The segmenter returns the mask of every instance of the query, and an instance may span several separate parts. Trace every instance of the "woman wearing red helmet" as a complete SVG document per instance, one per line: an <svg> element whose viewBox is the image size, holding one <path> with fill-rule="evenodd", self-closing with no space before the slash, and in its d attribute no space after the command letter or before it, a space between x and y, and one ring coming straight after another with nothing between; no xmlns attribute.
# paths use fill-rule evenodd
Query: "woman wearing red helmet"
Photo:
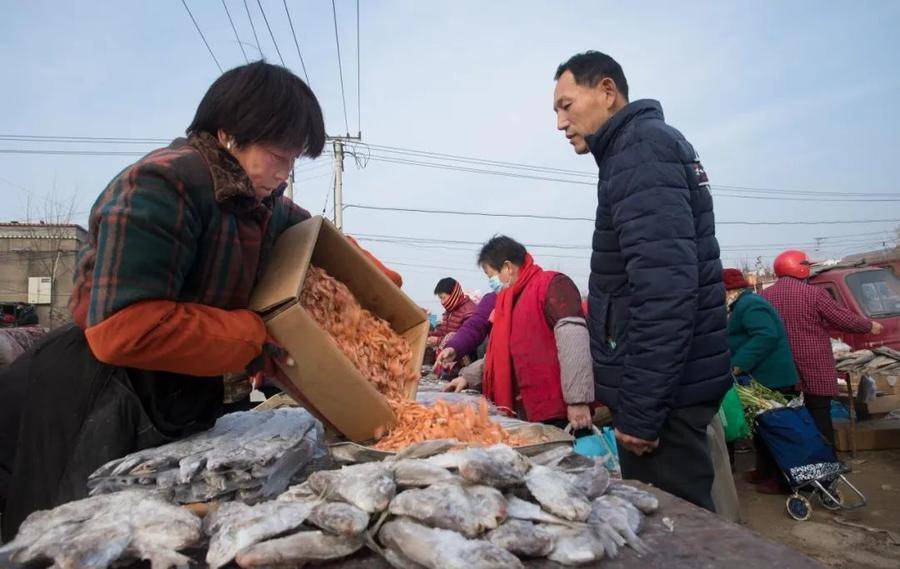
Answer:
<svg viewBox="0 0 900 569"><path fill-rule="evenodd" d="M841 306L831 297L825 289L808 284L811 263L804 251L788 250L777 256L774 262L774 269L778 279L774 285L763 291L762 296L774 306L783 320L800 380L799 386L804 395L805 404L822 434L833 444L834 432L830 414L831 399L837 395L837 378L827 325L851 333L867 333L880 334L882 330L881 324L863 318Z"/></svg>

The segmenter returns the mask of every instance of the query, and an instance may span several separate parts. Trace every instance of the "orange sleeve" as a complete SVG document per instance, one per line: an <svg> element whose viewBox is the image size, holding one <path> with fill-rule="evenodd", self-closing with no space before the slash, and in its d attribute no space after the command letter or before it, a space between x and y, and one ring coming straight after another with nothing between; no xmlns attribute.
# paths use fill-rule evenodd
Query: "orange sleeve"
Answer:
<svg viewBox="0 0 900 569"><path fill-rule="evenodd" d="M403 281L401 275L387 267L376 257L360 245L353 237L346 235L346 238L354 245L368 258L374 262L381 272L385 274L398 288L402 287Z"/></svg>
<svg viewBox="0 0 900 569"><path fill-rule="evenodd" d="M205 305L164 300L149 300L133 304L119 311L85 331L88 343L95 357L102 362L111 365L157 371L165 371L205 377L243 371L249 362L260 354L267 335L264 323L257 314L249 310L225 310Z"/></svg>

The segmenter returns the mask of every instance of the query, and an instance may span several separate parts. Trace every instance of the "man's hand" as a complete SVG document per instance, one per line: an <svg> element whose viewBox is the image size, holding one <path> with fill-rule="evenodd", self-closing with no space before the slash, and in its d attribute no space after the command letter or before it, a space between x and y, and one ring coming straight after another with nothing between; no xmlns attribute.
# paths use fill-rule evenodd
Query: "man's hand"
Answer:
<svg viewBox="0 0 900 569"><path fill-rule="evenodd" d="M464 390L468 386L466 379L460 376L450 381L448 385L444 387L443 391L448 392L460 392Z"/></svg>
<svg viewBox="0 0 900 569"><path fill-rule="evenodd" d="M732 368L732 372L733 376L738 377L738 376L743 375L743 371L738 367L736 366Z"/></svg>
<svg viewBox="0 0 900 569"><path fill-rule="evenodd" d="M568 421L574 430L585 429L590 428L592 423L592 415L590 407L585 404L581 404L577 405L567 405L567 417Z"/></svg>
<svg viewBox="0 0 900 569"><path fill-rule="evenodd" d="M871 333L875 335L880 335L883 331L883 326L880 322L874 321L872 321Z"/></svg>
<svg viewBox="0 0 900 569"><path fill-rule="evenodd" d="M431 347L435 347L439 344L440 340L437 336L429 336L426 341L427 345Z"/></svg>
<svg viewBox="0 0 900 569"><path fill-rule="evenodd" d="M634 454L639 456L651 452L659 446L659 439L651 441L642 439L623 433L616 428L615 435L619 444Z"/></svg>

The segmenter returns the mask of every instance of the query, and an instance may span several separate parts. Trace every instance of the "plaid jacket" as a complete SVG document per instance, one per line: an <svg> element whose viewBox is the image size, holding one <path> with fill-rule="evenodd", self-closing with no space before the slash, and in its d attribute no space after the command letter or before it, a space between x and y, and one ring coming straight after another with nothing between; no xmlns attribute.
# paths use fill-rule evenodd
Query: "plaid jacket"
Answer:
<svg viewBox="0 0 900 569"><path fill-rule="evenodd" d="M828 325L849 333L865 333L871 329L871 322L841 306L824 289L790 277L783 277L761 294L778 312L784 324L796 367L800 377L800 388L805 393L822 396L837 396L837 377L828 329Z"/></svg>
<svg viewBox="0 0 900 569"><path fill-rule="evenodd" d="M236 161L209 135L202 134L188 139L177 139L168 147L152 152L116 176L96 201L90 214L88 242L80 254L72 297L69 306L76 324L83 329L96 325L117 311L141 300L166 300L197 303L230 310L247 307L253 287L278 236L287 228L309 217L307 212L277 192L262 202L255 198L249 179Z"/></svg>

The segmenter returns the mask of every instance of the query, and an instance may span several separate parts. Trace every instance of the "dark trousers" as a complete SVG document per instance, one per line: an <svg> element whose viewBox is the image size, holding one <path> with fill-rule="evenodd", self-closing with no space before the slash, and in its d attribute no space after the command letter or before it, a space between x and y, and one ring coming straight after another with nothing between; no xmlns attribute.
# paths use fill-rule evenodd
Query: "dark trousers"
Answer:
<svg viewBox="0 0 900 569"><path fill-rule="evenodd" d="M2 463L13 465L4 493L6 498L0 531L3 541L12 540L23 520L32 512L88 496L87 477L106 462L142 449L162 444L210 427L221 413L223 390L221 378L191 378L174 374L125 369L104 364L94 358L80 329L69 325L56 331L32 351L21 356L27 364L18 366L18 373L3 377L5 381L19 382L18 425L0 422L5 431L0 439Z"/></svg>
<svg viewBox="0 0 900 569"><path fill-rule="evenodd" d="M824 396L804 394L804 404L812 417L814 422L822 434L833 447L835 443L835 436L834 429L831 417L831 396Z"/></svg>
<svg viewBox="0 0 900 569"><path fill-rule="evenodd" d="M652 484L663 490L710 511L716 511L710 494L714 478L714 471L707 439L706 429L719 407L718 402L675 409L671 411L659 434L659 446L653 452L638 456L620 446L619 455L623 478L633 479Z"/></svg>

